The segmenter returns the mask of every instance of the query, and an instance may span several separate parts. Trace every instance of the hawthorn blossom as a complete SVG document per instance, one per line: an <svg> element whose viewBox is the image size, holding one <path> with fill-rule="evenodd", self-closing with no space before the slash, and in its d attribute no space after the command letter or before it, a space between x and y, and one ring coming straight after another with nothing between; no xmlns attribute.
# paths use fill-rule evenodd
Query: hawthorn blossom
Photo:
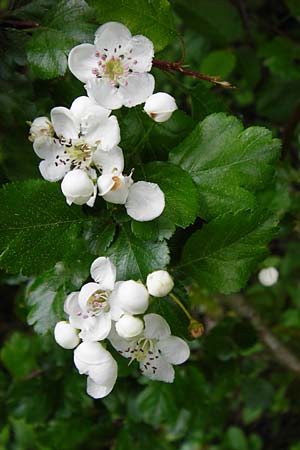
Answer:
<svg viewBox="0 0 300 450"><path fill-rule="evenodd" d="M28 122L30 124L29 139L32 142L41 137L51 137L54 135L54 131L53 126L49 120L48 117L42 116L44 117L39 117L35 119L32 123Z"/></svg>
<svg viewBox="0 0 300 450"><path fill-rule="evenodd" d="M160 215L163 211L165 206L165 198L163 193L157 184L143 181L133 182L132 177L132 173L128 176L123 176L124 162L123 153L120 147L116 147L108 153L98 150L94 156L95 165L103 172L97 181L98 187L98 193L108 202L118 204L124 204L129 216L138 221L149 221L154 219Z"/></svg>
<svg viewBox="0 0 300 450"><path fill-rule="evenodd" d="M40 132L35 131L37 127L33 128L34 122L41 118L35 119L31 127L30 134L31 140L34 136L33 147L35 152L42 160L39 167L42 177L49 181L57 181L63 178L66 173L74 169L84 170L91 176L93 160L93 154L99 147L103 152L108 151L120 142L120 132L118 122L115 116L109 116L111 111L96 104L86 96L82 96L75 99L70 109L63 107L56 107L51 110L51 122L49 122L53 128L55 135L44 133L42 127Z"/></svg>
<svg viewBox="0 0 300 450"><path fill-rule="evenodd" d="M74 203L79 205L86 204L91 207L93 206L96 199L97 191L97 185L94 183L93 178L95 181L95 174L92 179L83 169L74 169L66 174L61 184L61 189L66 198L68 205ZM91 176L96 171L90 171Z"/></svg>
<svg viewBox="0 0 300 450"><path fill-rule="evenodd" d="M151 273L147 276L147 278L146 282L148 291L152 296L159 297L163 297L167 295L173 288L174 284L173 280L167 271L162 270L158 270Z"/></svg>
<svg viewBox="0 0 300 450"><path fill-rule="evenodd" d="M174 379L174 372L173 365L181 364L189 358L190 352L188 345L181 338L171 335L170 328L164 318L156 314L147 314L143 317L144 323L144 330L140 335L133 339L122 339L113 328L108 338L113 346L120 354L126 358L130 358L130 362L136 359L139 363L142 374L153 380L157 380L171 383Z"/></svg>
<svg viewBox="0 0 300 450"><path fill-rule="evenodd" d="M64 309L69 318L70 325L75 328L81 330L78 337L85 341L99 341L105 339L108 335L111 329L112 320L117 321L121 318L123 314L135 315L144 313L148 307L148 301L149 295L147 289L142 284L132 280L116 282L116 268L109 258L105 257L99 257L91 264L91 275L94 281L83 285L80 291L71 293L67 298L65 302Z"/></svg>
<svg viewBox="0 0 300 450"><path fill-rule="evenodd" d="M263 286L269 287L277 283L279 277L279 273L277 269L274 267L269 267L267 268L261 269L258 275L258 278L260 282Z"/></svg>
<svg viewBox="0 0 300 450"><path fill-rule="evenodd" d="M146 101L144 106L144 110L148 115L150 117L155 121L160 123L169 120L175 110L178 109L176 103L175 99L170 95L162 92L158 92L150 96Z"/></svg>
<svg viewBox="0 0 300 450"><path fill-rule="evenodd" d="M87 381L87 394L96 399L102 398L108 395L112 390L116 381L118 368L116 362L109 352L98 342L83 342L74 350L74 363L80 374L84 374L88 376Z"/></svg>
<svg viewBox="0 0 300 450"><path fill-rule="evenodd" d="M73 349L79 344L80 340L77 333L77 330L68 323L69 322L63 321L61 321L56 324L54 331L54 337L57 343L62 347L66 349Z"/></svg>
<svg viewBox="0 0 300 450"><path fill-rule="evenodd" d="M106 108L117 109L124 105L128 107L132 107L144 102L153 93L155 81L153 76L147 72L151 70L154 53L153 43L143 35L132 36L127 27L117 22L109 22L97 28L94 45L86 43L78 45L71 50L68 59L69 68L75 77L84 83L89 97Z"/></svg>

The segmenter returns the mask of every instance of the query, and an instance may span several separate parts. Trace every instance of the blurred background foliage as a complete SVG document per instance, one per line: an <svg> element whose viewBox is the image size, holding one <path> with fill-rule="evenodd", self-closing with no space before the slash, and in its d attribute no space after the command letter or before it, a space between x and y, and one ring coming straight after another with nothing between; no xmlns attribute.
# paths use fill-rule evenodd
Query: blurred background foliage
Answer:
<svg viewBox="0 0 300 450"><path fill-rule="evenodd" d="M52 325L61 313L61 301L67 292L79 286L87 275L79 265L71 283L65 267L59 266L33 280L1 273L0 332L0 450L7 450L173 450L300 450L300 220L300 4L299 0L171 0L172 13L180 36L165 34L164 40L172 43L155 56L158 60L180 61L184 49L184 63L192 69L211 75L218 75L235 85L237 89L227 90L190 78L154 70L158 90L174 94L181 110L162 126L158 127L132 110L123 112L122 133L123 147L131 160L135 159L134 147L142 142L144 159L164 158L165 153L191 131L195 123L213 112L226 111L239 117L246 126L259 125L267 127L284 142L275 189L260 195L281 217L280 235L270 244L271 255L260 267L276 266L281 274L278 283L270 288L260 286L256 273L238 298L217 296L195 284L189 283L189 300L195 317L204 322L206 330L204 337L191 341L192 357L178 372L173 385L148 381L139 377L137 369L128 369L126 361L119 358L120 375L114 392L101 401L94 401L85 394L85 379L74 370L71 353L59 348L54 342L51 334L37 335L29 325L35 324L37 332L46 332L48 328L39 319L53 313ZM82 95L82 85L66 69L65 50L79 42L92 41L95 29L106 17L98 1L79 2L67 1L58 6L55 0L16 1L0 0L0 74L1 80L0 103L0 182L39 178L38 161L27 138L28 128L26 121L45 114L55 105L69 105L74 97ZM111 1L111 8L120 8L120 22L125 2ZM187 333L179 314L178 327L180 336ZM57 317L46 305L58 304ZM33 287L34 295L27 293ZM102 250L94 247L95 254Z"/></svg>

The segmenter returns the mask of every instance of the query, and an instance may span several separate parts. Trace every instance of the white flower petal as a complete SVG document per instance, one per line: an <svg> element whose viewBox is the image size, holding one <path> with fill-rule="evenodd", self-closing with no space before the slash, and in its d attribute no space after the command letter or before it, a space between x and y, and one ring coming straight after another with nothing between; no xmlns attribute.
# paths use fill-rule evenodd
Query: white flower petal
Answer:
<svg viewBox="0 0 300 450"><path fill-rule="evenodd" d="M89 341L91 342L100 341L106 338L110 332L111 326L111 317L109 313L102 312L98 316L94 317L90 317L84 320L84 328L80 331L79 337L84 341Z"/></svg>
<svg viewBox="0 0 300 450"><path fill-rule="evenodd" d="M70 70L74 76L84 83L89 79L96 76L92 72L97 66L98 60L96 56L96 49L94 45L90 44L80 44L72 49L69 54L68 59L68 65Z"/></svg>
<svg viewBox="0 0 300 450"><path fill-rule="evenodd" d="M52 123L57 136L63 136L66 140L73 139L77 139L80 132L80 124L72 112L68 109L64 107L56 107L51 110L51 119Z"/></svg>
<svg viewBox="0 0 300 450"><path fill-rule="evenodd" d="M36 138L33 144L33 148L35 152L40 158L45 159L53 160L57 154L59 154L57 155L63 154L64 148L64 147L52 138L47 136L42 136L44 137L40 137Z"/></svg>
<svg viewBox="0 0 300 450"><path fill-rule="evenodd" d="M114 181L114 185L109 192L106 193L103 197L106 201L111 203L118 204L125 204L126 201L128 196L129 188L129 187L132 182L131 176L127 177L121 175L117 177L113 176Z"/></svg>
<svg viewBox="0 0 300 450"><path fill-rule="evenodd" d="M130 41L125 51L126 53L131 50L130 56L131 56L133 62L129 67L135 72L147 72L151 70L152 65L152 61L154 54L154 50L153 43L146 37L142 35L135 35Z"/></svg>
<svg viewBox="0 0 300 450"><path fill-rule="evenodd" d="M39 167L40 172L43 178L47 180L48 181L54 182L59 180L63 178L65 174L69 169L69 165L59 164L55 165L55 161L44 160L40 162Z"/></svg>
<svg viewBox="0 0 300 450"><path fill-rule="evenodd" d="M120 93L119 89L113 86L112 85L109 80L102 78L103 79L96 78L89 79L84 86L87 92L89 97L97 103L105 108L112 109L119 109L123 104L123 97Z"/></svg>
<svg viewBox="0 0 300 450"><path fill-rule="evenodd" d="M149 338L150 339L161 339L166 338L171 336L171 331L169 326L165 319L161 316L157 314L151 314L153 313L149 314L146 314L144 317L145 329L144 333L145 337Z"/></svg>
<svg viewBox="0 0 300 450"><path fill-rule="evenodd" d="M120 337L124 338L125 339L131 339L135 337L140 335L142 333L144 326L143 322L140 318L133 316L129 314L124 314L116 323L116 330Z"/></svg>
<svg viewBox="0 0 300 450"><path fill-rule="evenodd" d="M168 272L163 270L159 270L151 273L147 276L146 285L150 295L157 297L163 297L167 295L173 288L174 284L173 280Z"/></svg>
<svg viewBox="0 0 300 450"><path fill-rule="evenodd" d="M128 197L125 206L127 210L128 215L134 219L138 221L149 221L154 219L160 215L163 211L165 206L165 199L164 194L161 190L157 184L143 181L135 183L130 187Z"/></svg>
<svg viewBox="0 0 300 450"><path fill-rule="evenodd" d="M64 303L64 312L69 315L76 315L80 310L79 304L78 301L79 292L71 292L67 297Z"/></svg>
<svg viewBox="0 0 300 450"><path fill-rule="evenodd" d="M98 284L100 289L104 290L108 290L112 291L113 290L116 278L116 268L115 266L108 257L100 257L93 261L90 271L91 276Z"/></svg>
<svg viewBox="0 0 300 450"><path fill-rule="evenodd" d="M98 384L93 381L89 376L87 379L87 394L94 398L95 399L99 399L104 397L108 395L112 390L114 386L116 380L112 379L111 382L106 385Z"/></svg>
<svg viewBox="0 0 300 450"><path fill-rule="evenodd" d="M90 282L84 285L83 285L79 293L78 300L78 301L80 308L84 311L86 310L87 304L90 298L96 291L100 289L100 287L98 283Z"/></svg>
<svg viewBox="0 0 300 450"><path fill-rule="evenodd" d="M55 341L62 347L66 349L73 349L79 344L80 340L77 334L77 333L76 329L67 322L65 321L61 321L56 324L56 325L54 329L54 333Z"/></svg>
<svg viewBox="0 0 300 450"><path fill-rule="evenodd" d="M160 357L151 365L146 365L144 361L140 363L140 368L143 374L149 379L171 383L174 381L175 372L174 371L173 366L162 357ZM154 363L155 365L153 368Z"/></svg>
<svg viewBox="0 0 300 450"><path fill-rule="evenodd" d="M109 298L110 313L113 321L118 321L120 318L124 313L120 306L118 298L118 293L117 295L118 288L122 282L116 282L113 290Z"/></svg>
<svg viewBox="0 0 300 450"><path fill-rule="evenodd" d="M103 196L109 192L113 187L115 185L115 181L113 179L111 174L105 174L103 175L102 175L98 178L97 183L99 192L99 196Z"/></svg>
<svg viewBox="0 0 300 450"><path fill-rule="evenodd" d="M131 38L131 34L127 27L117 22L108 22L98 28L95 34L95 45L98 51L103 52L104 49L106 49L113 54L115 48L119 51L119 45L126 46L128 42Z"/></svg>
<svg viewBox="0 0 300 450"><path fill-rule="evenodd" d="M98 365L90 366L89 372L89 376L96 384L105 385L110 385L115 383L117 376L117 370L118 372L117 364L113 357L111 356L110 355L110 359L103 363Z"/></svg>
<svg viewBox="0 0 300 450"><path fill-rule="evenodd" d="M85 96L80 96L74 100L70 108L70 110L79 121L86 119L88 120L90 116L95 116L98 120L102 120L106 118L110 115L111 111L96 104L89 97Z"/></svg>
<svg viewBox="0 0 300 450"><path fill-rule="evenodd" d="M92 181L85 171L80 169L74 169L66 174L63 180L61 185L61 189L63 193L69 202L69 204L73 203L81 205L89 201L94 194L94 185Z"/></svg>
<svg viewBox="0 0 300 450"><path fill-rule="evenodd" d="M74 362L76 366L80 373L85 373L89 366L94 365L98 365L104 363L108 361L112 358L110 353L98 342L83 342L74 350Z"/></svg>
<svg viewBox="0 0 300 450"><path fill-rule="evenodd" d="M132 73L128 75L127 82L128 82L127 86L119 86L119 93L122 97L122 103L127 107L133 107L137 105L145 102L149 96L153 93L155 82L154 78L151 74L147 73Z"/></svg>
<svg viewBox="0 0 300 450"><path fill-rule="evenodd" d="M92 207L93 207L96 200L97 194L97 184L95 184L94 187L93 195L90 198L86 203L87 206Z"/></svg>
<svg viewBox="0 0 300 450"><path fill-rule="evenodd" d="M103 174L117 175L121 174L124 168L124 158L122 149L120 147L116 146L108 152L98 149L93 153L93 159L94 163L98 169L102 171Z"/></svg>
<svg viewBox="0 0 300 450"><path fill-rule="evenodd" d="M125 312L132 315L141 314L145 312L148 307L149 303L149 295L147 290L144 285L133 280L128 280L119 283L114 293L115 301L118 302L120 308Z"/></svg>
<svg viewBox="0 0 300 450"><path fill-rule="evenodd" d="M84 138L87 143L94 144L99 142L99 146L102 150L107 152L117 145L120 141L120 130L117 118L114 116L108 117L110 118L98 119L95 115L92 121L89 116L88 125L85 129L84 134Z"/></svg>
<svg viewBox="0 0 300 450"><path fill-rule="evenodd" d="M190 351L189 347L185 341L180 338L176 336L170 336L165 339L161 339L158 343L158 347L161 352L163 357L171 364L181 364L188 359L190 355Z"/></svg>
<svg viewBox="0 0 300 450"><path fill-rule="evenodd" d="M177 109L177 106L174 98L170 95L161 91L150 96L146 101L144 106L144 110L154 121L159 122L164 122L168 120L171 116L173 112Z"/></svg>
<svg viewBox="0 0 300 450"><path fill-rule="evenodd" d="M115 326L112 326L110 334L109 333L108 339L111 343L113 347L117 350L119 354L126 358L131 358L132 356L132 350L134 349L136 345L137 339L127 340L126 340L118 335L115 329Z"/></svg>

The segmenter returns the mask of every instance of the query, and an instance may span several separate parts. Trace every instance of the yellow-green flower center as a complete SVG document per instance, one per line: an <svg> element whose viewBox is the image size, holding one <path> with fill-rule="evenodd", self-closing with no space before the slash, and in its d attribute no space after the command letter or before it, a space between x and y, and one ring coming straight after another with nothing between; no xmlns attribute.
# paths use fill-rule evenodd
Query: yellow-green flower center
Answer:
<svg viewBox="0 0 300 450"><path fill-rule="evenodd" d="M123 75L124 71L121 61L117 59L110 59L105 65L105 72L108 76L110 80L114 80L114 79L119 77Z"/></svg>

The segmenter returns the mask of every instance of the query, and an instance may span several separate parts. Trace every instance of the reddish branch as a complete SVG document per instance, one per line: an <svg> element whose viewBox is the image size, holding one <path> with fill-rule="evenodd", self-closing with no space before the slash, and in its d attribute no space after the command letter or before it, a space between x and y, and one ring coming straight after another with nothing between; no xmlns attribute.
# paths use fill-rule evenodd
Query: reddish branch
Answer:
<svg viewBox="0 0 300 450"><path fill-rule="evenodd" d="M230 88L232 89L236 87L226 81L221 80L219 76L211 76L190 70L186 69L182 64L182 60L178 62L170 62L155 60L153 60L153 66L161 70L168 72L176 71L188 76L204 80L217 85L220 85L225 88Z"/></svg>
<svg viewBox="0 0 300 450"><path fill-rule="evenodd" d="M39 24L35 22L30 21L26 21L12 20L5 19L0 21L0 26L9 28L22 29L26 29L35 28L39 26Z"/></svg>

